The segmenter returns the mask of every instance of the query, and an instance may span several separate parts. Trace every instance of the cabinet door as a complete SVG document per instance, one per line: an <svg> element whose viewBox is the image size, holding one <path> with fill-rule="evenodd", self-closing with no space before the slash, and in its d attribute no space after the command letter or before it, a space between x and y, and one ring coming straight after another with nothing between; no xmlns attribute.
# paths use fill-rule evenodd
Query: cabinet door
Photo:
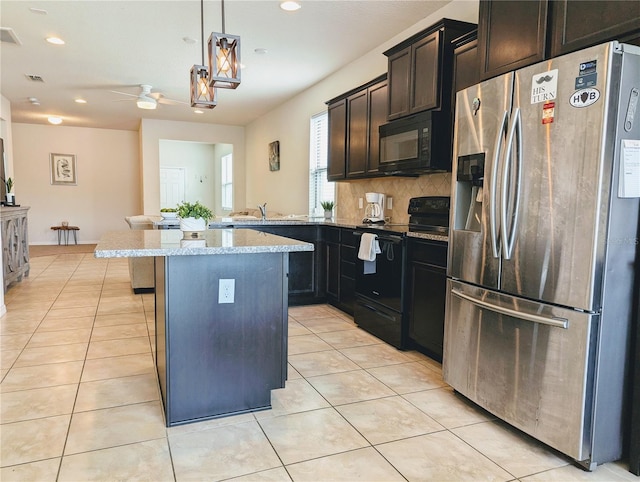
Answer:
<svg viewBox="0 0 640 482"><path fill-rule="evenodd" d="M379 126L387 122L387 115L388 111L387 102L388 90L386 81L382 82L369 88L369 149L367 170L367 174L375 174L379 172Z"/></svg>
<svg viewBox="0 0 640 482"><path fill-rule="evenodd" d="M346 159L347 109L346 98L333 104L329 105L328 110L329 141L327 178L330 181L340 180L345 178L346 170Z"/></svg>
<svg viewBox="0 0 640 482"><path fill-rule="evenodd" d="M573 0L558 0L553 2L551 48L551 53L553 57L603 42L616 39L624 41L626 37L633 37L632 34L640 32L640 2L632 0L581 1Z"/></svg>
<svg viewBox="0 0 640 482"><path fill-rule="evenodd" d="M326 265L326 291L327 297L330 302L335 302L339 300L340 280L340 248L339 244L331 243L326 243L325 247Z"/></svg>
<svg viewBox="0 0 640 482"><path fill-rule="evenodd" d="M479 57L477 38L477 33L468 36L465 42L458 45L454 45L454 58L453 105L455 105L455 97L457 92L471 86L475 85L480 82ZM452 109L453 113L456 110Z"/></svg>
<svg viewBox="0 0 640 482"><path fill-rule="evenodd" d="M346 177L362 177L365 173L366 165L368 154L367 146L368 124L368 110L367 89L356 93L347 98L347 117L348 121L347 138L347 153L346 164L347 168Z"/></svg>
<svg viewBox="0 0 640 482"><path fill-rule="evenodd" d="M409 114L409 108L410 77L411 55L411 48L408 47L388 57L388 79L389 83L388 102L388 119L391 120Z"/></svg>
<svg viewBox="0 0 640 482"><path fill-rule="evenodd" d="M411 340L425 350L438 361L442 361L445 311L446 287L446 271L442 268L436 268L422 263L411 263L410 274L411 291L410 298L409 325L409 336Z"/></svg>
<svg viewBox="0 0 640 482"><path fill-rule="evenodd" d="M478 41L480 56L480 71L482 80L544 60L547 30L548 12L548 0L519 0L515 1L489 0L481 0L479 12Z"/></svg>
<svg viewBox="0 0 640 482"><path fill-rule="evenodd" d="M437 31L412 45L411 50L411 94L410 113L415 113L439 107L439 79L441 71L440 66L441 62L440 55L440 41L441 31Z"/></svg>

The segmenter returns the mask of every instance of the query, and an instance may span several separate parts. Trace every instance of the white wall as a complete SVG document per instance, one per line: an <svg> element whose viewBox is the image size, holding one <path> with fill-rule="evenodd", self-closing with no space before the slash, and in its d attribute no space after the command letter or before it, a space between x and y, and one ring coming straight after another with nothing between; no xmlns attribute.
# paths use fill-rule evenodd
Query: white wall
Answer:
<svg viewBox="0 0 640 482"><path fill-rule="evenodd" d="M29 217L29 244L57 244L57 236L50 228L64 220L80 228L79 237L81 243L96 243L105 231L126 229L125 216L141 213L140 199L139 150L138 132L130 131L26 124L13 123L13 169L15 182L16 202L24 206L30 206ZM50 185L50 153L75 154L77 164L77 186Z"/></svg>
<svg viewBox="0 0 640 482"><path fill-rule="evenodd" d="M174 140L207 143L212 144L224 143L233 145L234 167L234 206L244 206L245 202L245 131L244 127L157 120L143 119L140 130L141 164L143 185L142 198L144 214L157 215L160 209L159 176L160 154L160 140Z"/></svg>
<svg viewBox="0 0 640 482"><path fill-rule="evenodd" d="M290 214L303 214L308 212L309 124L312 115L326 110L326 101L371 80L387 71L387 58L381 53L443 18L448 18L478 23L478 0L455 0L449 4L373 50L356 61L351 63L304 92L248 125L246 129L247 160L246 167L247 205L252 206L266 202L270 210ZM275 140L280 140L280 170L271 172L268 167L268 144Z"/></svg>

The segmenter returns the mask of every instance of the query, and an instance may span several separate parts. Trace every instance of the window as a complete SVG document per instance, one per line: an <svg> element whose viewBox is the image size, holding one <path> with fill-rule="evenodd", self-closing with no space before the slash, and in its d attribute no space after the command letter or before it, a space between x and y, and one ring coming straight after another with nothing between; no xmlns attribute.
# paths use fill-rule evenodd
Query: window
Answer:
<svg viewBox="0 0 640 482"><path fill-rule="evenodd" d="M315 115L311 118L310 127L310 165L309 188L309 212L310 216L322 216L323 210L320 204L323 201L335 201L335 183L327 181L327 162L328 140L328 113L324 112Z"/></svg>
<svg viewBox="0 0 640 482"><path fill-rule="evenodd" d="M232 154L228 154L221 157L221 206L223 210L230 211L232 210L232 201L233 197L232 192Z"/></svg>

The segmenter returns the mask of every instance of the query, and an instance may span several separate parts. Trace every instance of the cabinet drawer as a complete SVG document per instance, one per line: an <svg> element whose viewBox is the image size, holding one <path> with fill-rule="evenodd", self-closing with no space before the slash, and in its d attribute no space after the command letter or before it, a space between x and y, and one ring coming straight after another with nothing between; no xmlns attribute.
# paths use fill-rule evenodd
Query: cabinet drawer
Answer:
<svg viewBox="0 0 640 482"><path fill-rule="evenodd" d="M329 243L333 243L336 244L340 242L340 228L338 228L326 227L324 231L324 236L325 242Z"/></svg>
<svg viewBox="0 0 640 482"><path fill-rule="evenodd" d="M343 229L341 235L341 244L344 246L359 247L360 237L359 235L354 234L353 230L349 229Z"/></svg>
<svg viewBox="0 0 640 482"><path fill-rule="evenodd" d="M448 247L447 243L438 241L419 241L411 240L409 244L409 261L423 263L439 267L446 268L447 264L447 253Z"/></svg>

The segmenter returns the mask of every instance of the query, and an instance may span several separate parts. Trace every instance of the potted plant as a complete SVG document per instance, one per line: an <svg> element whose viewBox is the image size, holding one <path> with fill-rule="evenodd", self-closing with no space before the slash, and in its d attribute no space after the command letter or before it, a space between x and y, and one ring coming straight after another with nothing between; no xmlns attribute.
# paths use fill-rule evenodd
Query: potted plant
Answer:
<svg viewBox="0 0 640 482"><path fill-rule="evenodd" d="M194 203L184 202L177 206L177 214L180 221L180 229L183 231L203 231L207 229L208 222L213 216L212 210L204 206L198 201Z"/></svg>
<svg viewBox="0 0 640 482"><path fill-rule="evenodd" d="M333 201L323 201L322 200L321 205L324 210L324 218L327 219L331 219L332 217L332 212L335 205Z"/></svg>
<svg viewBox="0 0 640 482"><path fill-rule="evenodd" d="M11 192L12 188L14 184L13 179L9 177L3 182L5 182L6 190L6 203L12 205L15 203L15 198L14 193Z"/></svg>

